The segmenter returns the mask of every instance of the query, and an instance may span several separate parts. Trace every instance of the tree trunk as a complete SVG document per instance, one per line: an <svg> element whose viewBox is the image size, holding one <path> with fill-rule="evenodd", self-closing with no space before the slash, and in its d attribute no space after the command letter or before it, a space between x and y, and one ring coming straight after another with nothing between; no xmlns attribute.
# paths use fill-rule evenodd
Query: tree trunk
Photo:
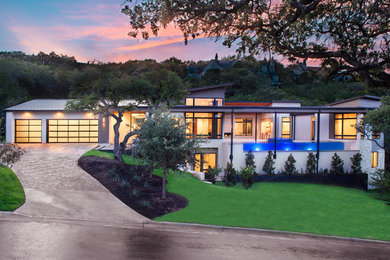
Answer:
<svg viewBox="0 0 390 260"><path fill-rule="evenodd" d="M162 200L166 200L167 197L166 192L166 171L168 170L164 169L163 170L163 178L162 193Z"/></svg>
<svg viewBox="0 0 390 260"><path fill-rule="evenodd" d="M153 178L153 174L154 168L152 164L151 163L148 167L149 171L149 179L152 179Z"/></svg>
<svg viewBox="0 0 390 260"><path fill-rule="evenodd" d="M119 145L119 129L121 121L117 119L117 120L113 128L114 130L114 149L113 151L115 160L117 160L121 162L123 162L123 160Z"/></svg>

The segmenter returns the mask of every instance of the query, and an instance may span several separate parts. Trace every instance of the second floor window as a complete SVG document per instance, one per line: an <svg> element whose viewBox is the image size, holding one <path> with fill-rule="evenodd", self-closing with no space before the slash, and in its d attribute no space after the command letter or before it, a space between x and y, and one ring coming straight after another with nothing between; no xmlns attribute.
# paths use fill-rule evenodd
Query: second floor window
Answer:
<svg viewBox="0 0 390 260"><path fill-rule="evenodd" d="M282 136L280 137L285 138L290 138L291 134L290 136L291 126L291 121L290 117L282 117L282 127L281 125L282 131Z"/></svg>
<svg viewBox="0 0 390 260"><path fill-rule="evenodd" d="M246 118L236 118L235 121L235 135L238 136L251 136L252 134L252 119Z"/></svg>
<svg viewBox="0 0 390 260"><path fill-rule="evenodd" d="M335 139L356 139L357 132L356 128L357 120L357 114L355 113L347 113L345 114L335 114Z"/></svg>
<svg viewBox="0 0 390 260"><path fill-rule="evenodd" d="M221 98L186 98L186 106L222 106L222 102L223 103Z"/></svg>

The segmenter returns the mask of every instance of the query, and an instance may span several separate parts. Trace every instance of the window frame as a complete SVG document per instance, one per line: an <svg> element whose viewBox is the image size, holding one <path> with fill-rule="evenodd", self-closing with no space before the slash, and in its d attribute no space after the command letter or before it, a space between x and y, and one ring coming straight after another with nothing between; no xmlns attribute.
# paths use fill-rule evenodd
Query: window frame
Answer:
<svg viewBox="0 0 390 260"><path fill-rule="evenodd" d="M212 100L212 106L208 106L211 107L216 107L223 106L224 102L223 98L219 98L203 97L188 97L186 98L185 99L185 106L202 106L200 105L195 105L196 103L196 99L205 99ZM220 100L220 105L219 103ZM188 103L190 104L187 104Z"/></svg>
<svg viewBox="0 0 390 260"><path fill-rule="evenodd" d="M357 131L355 128L356 132L355 135L350 135L344 134L344 121L353 119L356 120L355 124L357 124L358 117L356 116L359 114L355 113L335 113L334 116L334 139L339 139L352 140L356 140L357 138ZM341 134L339 135L336 134L336 121L341 121ZM353 118L347 118L343 117L346 115L355 115L355 117ZM336 115L341 115L341 118L336 118Z"/></svg>
<svg viewBox="0 0 390 260"><path fill-rule="evenodd" d="M253 136L253 118L235 118L234 133L235 136ZM241 123L237 123L237 120L243 120L242 125L243 123L243 130L244 134L240 135L236 133L236 125ZM248 127L250 124L250 134L248 131Z"/></svg>
<svg viewBox="0 0 390 260"><path fill-rule="evenodd" d="M42 119L15 119L14 124L15 122L15 132L14 130L15 138L15 143L38 143L42 143ZM28 130L26 131L19 131L17 130L18 126L17 121L26 121L29 123L26 125L22 125L28 127ZM40 121L40 130L32 131L30 130L30 126L37 126L39 125L31 125L30 122L31 121ZM32 132L40 132L40 137L31 137L30 134ZM19 137L17 136L19 132L28 133L28 136L26 137ZM17 139L18 138L26 138L29 140L26 142L18 142ZM30 139L31 138L38 138L41 140L38 142L33 142L29 141Z"/></svg>
<svg viewBox="0 0 390 260"><path fill-rule="evenodd" d="M47 143L97 143L99 142L98 137L99 139L99 120L97 119L47 119ZM58 126L67 126L67 130L59 130ZM69 130L69 126L77 126L78 130ZM67 121L67 125L60 125L58 121ZM80 130L80 126L88 126L88 130ZM59 137L58 132L67 133L67 135L65 136L60 136ZM71 138L76 138L79 140L77 142L71 141L68 140ZM65 138L69 141L63 142L65 141L58 141L59 138ZM50 126L56 126L58 130L52 130L51 131ZM98 136L90 136L91 132L96 132ZM70 136L69 133L78 133L77 137L75 136ZM80 138L88 138L89 141L80 141ZM70 121L78 121L77 125L75 124L70 124ZM80 124L80 121L88 121L88 124ZM96 126L98 130L91 130L91 126ZM88 133L88 136L80 136L80 133ZM57 121L57 123L55 124L50 124L50 121ZM50 133L56 133L56 136L51 136ZM56 139L58 140L56 141L50 141L51 138ZM96 121L96 124L91 124L91 121ZM94 139L93 140L97 139L95 140L97 141L91 141L92 137Z"/></svg>
<svg viewBox="0 0 390 260"><path fill-rule="evenodd" d="M212 112L208 113L206 112L203 114L211 114L211 116L197 116L196 118L195 114L202 114L204 113L190 112L185 112L184 115L184 121L186 125L191 123L192 127L192 131L189 135L186 128L186 138L190 138L197 137L209 139L222 139L223 117L223 113L217 112ZM202 135L196 134L195 136L195 120L199 120L197 119L207 119L207 120L211 119L212 125L212 131L211 135ZM187 114L192 114L192 116L187 116ZM220 134L218 134L218 130L220 130ZM218 124L220 127L220 129L218 129ZM190 121L189 123L187 122Z"/></svg>
<svg viewBox="0 0 390 260"><path fill-rule="evenodd" d="M281 126L281 138L291 138L291 117L282 117ZM283 126L284 124L288 124L288 134L283 134ZM288 121L285 121L285 119L288 119Z"/></svg>

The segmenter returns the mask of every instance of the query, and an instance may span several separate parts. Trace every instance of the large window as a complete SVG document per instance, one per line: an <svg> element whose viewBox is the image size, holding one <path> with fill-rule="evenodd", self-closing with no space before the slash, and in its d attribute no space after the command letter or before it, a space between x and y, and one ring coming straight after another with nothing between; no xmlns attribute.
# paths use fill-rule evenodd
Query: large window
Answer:
<svg viewBox="0 0 390 260"><path fill-rule="evenodd" d="M355 113L350 113L346 114L335 114L335 138L338 139L356 139L357 132L356 128L357 120L357 114Z"/></svg>
<svg viewBox="0 0 390 260"><path fill-rule="evenodd" d="M291 134L291 121L290 117L282 117L282 127L281 125L282 131L282 138L290 138Z"/></svg>
<svg viewBox="0 0 390 260"><path fill-rule="evenodd" d="M186 98L186 106L222 106L222 102L223 103L221 98Z"/></svg>
<svg viewBox="0 0 390 260"><path fill-rule="evenodd" d="M238 136L251 136L252 134L252 119L246 118L236 118L235 121L235 135Z"/></svg>
<svg viewBox="0 0 390 260"><path fill-rule="evenodd" d="M41 137L41 131L42 133L41 124L41 120L21 120L17 119L16 121L15 119L15 142L18 143L40 143L42 142Z"/></svg>
<svg viewBox="0 0 390 260"><path fill-rule="evenodd" d="M218 139L222 138L222 113L185 113L185 121L187 126L186 131L187 137L197 137L214 139Z"/></svg>
<svg viewBox="0 0 390 260"><path fill-rule="evenodd" d="M145 112L131 112L130 119L130 131L132 131L140 128L140 126L144 123L146 116Z"/></svg>
<svg viewBox="0 0 390 260"><path fill-rule="evenodd" d="M272 128L273 124L271 119L262 119L260 125L260 139L268 139L272 137Z"/></svg>
<svg viewBox="0 0 390 260"><path fill-rule="evenodd" d="M200 172L204 172L208 169L210 168L213 169L216 167L216 153L198 153L196 154L195 155L195 161L194 170Z"/></svg>
<svg viewBox="0 0 390 260"><path fill-rule="evenodd" d="M88 143L98 143L98 120L48 120L48 143L77 143L81 142Z"/></svg>

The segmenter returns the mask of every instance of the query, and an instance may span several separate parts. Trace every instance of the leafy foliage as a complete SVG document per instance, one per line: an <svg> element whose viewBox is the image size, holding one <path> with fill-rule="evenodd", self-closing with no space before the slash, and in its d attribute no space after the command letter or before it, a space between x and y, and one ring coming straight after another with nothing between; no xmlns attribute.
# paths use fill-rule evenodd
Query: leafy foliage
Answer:
<svg viewBox="0 0 390 260"><path fill-rule="evenodd" d="M229 162L228 162L226 167L224 170L224 176L223 174L222 180L227 187L229 187L234 186L237 182L237 173L235 169L233 168L233 164Z"/></svg>
<svg viewBox="0 0 390 260"><path fill-rule="evenodd" d="M355 153L351 158L352 166L351 164L352 173L355 174L361 174L363 173L361 167L361 165L362 157L360 153Z"/></svg>
<svg viewBox="0 0 390 260"><path fill-rule="evenodd" d="M177 122L171 117L167 108L165 107L154 111L153 115L147 120L142 125L138 132L137 152L147 163L151 164L156 168L163 168L163 178L162 199L166 199L166 173L170 170L178 170L181 168L185 167L187 162L191 162L194 153L198 146L198 139L188 139L185 135L185 125L177 125Z"/></svg>
<svg viewBox="0 0 390 260"><path fill-rule="evenodd" d="M245 156L245 163L246 167L250 167L254 169L256 168L254 160L254 155L252 151L250 150Z"/></svg>
<svg viewBox="0 0 390 260"><path fill-rule="evenodd" d="M208 1L156 0L135 2L127 0L131 4L123 6L122 13L128 16L132 30L128 36L136 37L140 32L144 39L149 39L151 33L156 36L161 29L172 23L183 31L185 43L191 38L207 36L219 39L224 38L223 44L229 47L238 42L238 54L249 53L253 55L258 54L262 51L279 53L293 61L299 59L313 59L322 61L323 67L327 69L330 76L350 74L357 77L368 80L372 86L388 86L390 59L389 23L390 17L388 1L376 1L346 0L326 1L319 0L307 1L290 1L284 0L276 5L272 0L258 1L238 1L232 0L222 1Z"/></svg>
<svg viewBox="0 0 390 260"><path fill-rule="evenodd" d="M306 168L306 173L309 174L314 174L316 173L316 169L317 161L315 155L313 153L309 153L307 157Z"/></svg>
<svg viewBox="0 0 390 260"><path fill-rule="evenodd" d="M240 174L242 184L245 189L247 189L251 187L253 185L255 176L255 172L254 168L253 168L249 166L246 167L241 169L239 174Z"/></svg>
<svg viewBox="0 0 390 260"><path fill-rule="evenodd" d="M296 161L292 154L290 154L287 159L284 166L285 172L287 174L295 174L297 172L296 167L295 165Z"/></svg>
<svg viewBox="0 0 390 260"><path fill-rule="evenodd" d="M222 172L222 168L208 168L205 172L205 180L211 182L213 184L217 183L216 182L216 177Z"/></svg>
<svg viewBox="0 0 390 260"><path fill-rule="evenodd" d="M333 157L332 155L331 168L329 172L331 174L344 174L344 163L340 157L337 153L334 153Z"/></svg>
<svg viewBox="0 0 390 260"><path fill-rule="evenodd" d="M274 174L275 166L274 168L275 162L273 156L273 155L272 151L268 151L268 153L266 159L262 168L262 169L266 174L270 175Z"/></svg>
<svg viewBox="0 0 390 260"><path fill-rule="evenodd" d="M371 180L369 183L378 190L379 194L380 192L381 199L383 199L383 195L387 192L390 192L390 171L389 171L382 169L378 169L373 173L371 175Z"/></svg>

